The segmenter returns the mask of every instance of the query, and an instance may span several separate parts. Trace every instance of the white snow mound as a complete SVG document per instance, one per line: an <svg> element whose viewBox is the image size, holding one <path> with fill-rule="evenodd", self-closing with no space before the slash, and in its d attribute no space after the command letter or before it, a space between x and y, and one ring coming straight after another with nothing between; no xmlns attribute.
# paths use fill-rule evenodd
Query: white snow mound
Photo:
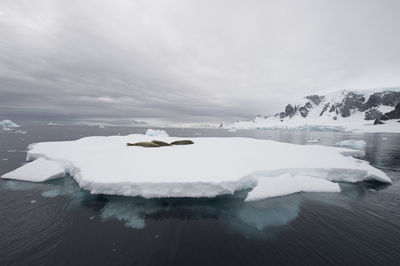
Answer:
<svg viewBox="0 0 400 266"><path fill-rule="evenodd" d="M45 142L30 145L26 160L39 159L3 176L7 178L38 182L53 178L61 172L57 167L50 169L48 162L54 162L75 179L81 188L88 190L92 193L113 194L129 196L141 196L146 198L163 197L214 197L218 195L231 194L238 190L250 188L255 188L249 195L250 200L282 195L303 191L339 191L338 185L331 182L358 182L366 180L375 180L387 183L392 183L385 173L369 165L366 161L344 156L343 154L352 154L354 150L316 145L300 145L284 143L268 140L261 140L246 138L190 138L195 144L150 148L125 145L129 142L150 141L155 137L137 134L125 136L88 137L73 141ZM162 141L171 142L180 139L173 137L163 137ZM28 168L30 164L34 164L33 168ZM21 170L23 174L15 175Z"/></svg>

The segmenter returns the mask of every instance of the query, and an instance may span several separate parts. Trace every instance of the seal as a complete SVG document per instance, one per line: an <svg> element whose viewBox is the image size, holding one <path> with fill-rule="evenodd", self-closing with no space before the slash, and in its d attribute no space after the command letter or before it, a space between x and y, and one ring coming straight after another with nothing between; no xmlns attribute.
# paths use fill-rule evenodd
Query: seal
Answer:
<svg viewBox="0 0 400 266"><path fill-rule="evenodd" d="M149 147L159 147L161 146L151 142L138 142L136 143L127 143L127 146L134 146Z"/></svg>
<svg viewBox="0 0 400 266"><path fill-rule="evenodd" d="M194 144L194 142L190 140L179 140L177 141L171 142L171 145L189 145Z"/></svg>
<svg viewBox="0 0 400 266"><path fill-rule="evenodd" d="M158 145L161 146L171 146L171 144L161 141L156 140L154 140L152 141L150 142Z"/></svg>

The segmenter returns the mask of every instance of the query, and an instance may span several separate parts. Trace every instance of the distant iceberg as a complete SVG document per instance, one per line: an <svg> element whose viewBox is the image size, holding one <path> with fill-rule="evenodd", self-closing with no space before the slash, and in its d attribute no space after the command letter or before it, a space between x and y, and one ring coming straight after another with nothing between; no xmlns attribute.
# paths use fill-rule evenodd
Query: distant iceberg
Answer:
<svg viewBox="0 0 400 266"><path fill-rule="evenodd" d="M230 194L243 189L254 189L248 195L247 201L257 200L299 192L319 191L324 192L339 192L341 187L335 182L360 182L366 180L373 180L391 184L390 178L383 172L371 166L368 162L348 156L357 155L357 151L344 148L315 145L300 145L248 138L191 138L194 144L188 145L147 148L135 146L126 146L127 142L139 142L155 140L154 136L134 134L129 136L87 137L73 141L45 142L30 145L26 160L35 160L2 176L2 178L41 182L61 176L66 172L76 180L80 187L94 194L108 194L128 196L140 196L146 198L175 197L214 197L220 195ZM163 134L162 140L169 143L180 139L175 137L167 137Z"/></svg>
<svg viewBox="0 0 400 266"><path fill-rule="evenodd" d="M9 129L20 127L19 125L10 120L2 120L1 122L0 120L0 125L3 129L4 130L11 130Z"/></svg>
<svg viewBox="0 0 400 266"><path fill-rule="evenodd" d="M64 126L64 124L60 123L52 122L50 122L46 125L55 126Z"/></svg>
<svg viewBox="0 0 400 266"><path fill-rule="evenodd" d="M169 137L168 133L164 130L157 130L151 129L147 129L146 133L145 134L146 136L159 137Z"/></svg>

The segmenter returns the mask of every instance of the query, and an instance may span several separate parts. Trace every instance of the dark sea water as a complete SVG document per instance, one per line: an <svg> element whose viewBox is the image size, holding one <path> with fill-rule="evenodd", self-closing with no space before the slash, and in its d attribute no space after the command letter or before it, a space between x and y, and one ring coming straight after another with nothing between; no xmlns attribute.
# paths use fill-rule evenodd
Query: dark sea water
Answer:
<svg viewBox="0 0 400 266"><path fill-rule="evenodd" d="M241 191L233 195L207 199L156 199L148 200L128 197L93 195L80 189L71 177L67 177L40 184L0 179L0 265L400 265L400 134L355 134L335 132L310 132L253 130L232 132L220 129L183 129L171 128L166 131L173 136L195 137L202 136L236 136L275 140L306 145L316 145L305 140L311 137L319 137L321 145L332 145L339 141L349 139L363 139L367 142L366 159L373 165L385 171L393 180L392 186L375 183L341 184L342 193L301 193L244 204L247 191ZM146 128L110 127L27 125L20 128L28 133L0 130L0 175L17 168L25 162L26 148L30 143L46 141L72 140L87 136L144 133Z"/></svg>

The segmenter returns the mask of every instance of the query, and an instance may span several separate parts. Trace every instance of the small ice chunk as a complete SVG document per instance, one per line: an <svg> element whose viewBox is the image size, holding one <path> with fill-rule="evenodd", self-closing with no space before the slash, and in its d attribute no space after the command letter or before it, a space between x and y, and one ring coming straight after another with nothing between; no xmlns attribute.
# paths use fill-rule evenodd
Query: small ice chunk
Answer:
<svg viewBox="0 0 400 266"><path fill-rule="evenodd" d="M11 128L21 127L19 125L10 120L7 119L5 120L0 121L0 126L4 127L3 128L3 129L8 130Z"/></svg>
<svg viewBox="0 0 400 266"><path fill-rule="evenodd" d="M21 180L35 182L42 182L64 176L65 172L64 168L59 163L55 161L51 161L43 158L38 159L28 163L8 173L3 175L2 178L9 179Z"/></svg>
<svg viewBox="0 0 400 266"><path fill-rule="evenodd" d="M307 137L309 138L305 138L305 141L309 143L318 143L319 142L319 138L317 137Z"/></svg>
<svg viewBox="0 0 400 266"><path fill-rule="evenodd" d="M234 128L231 128L227 131L230 132L235 132L238 131Z"/></svg>
<svg viewBox="0 0 400 266"><path fill-rule="evenodd" d="M341 141L335 144L335 146L340 147L348 148L353 149L364 151L365 151L366 147L366 142L363 140L343 140L345 141Z"/></svg>
<svg viewBox="0 0 400 266"><path fill-rule="evenodd" d="M281 196L301 192L340 192L341 190L339 185L328 180L319 178L297 175L285 174L280 176L274 177L266 177L258 179L257 186L253 190L249 192L247 197L244 201L252 201L261 200L267 198Z"/></svg>
<svg viewBox="0 0 400 266"><path fill-rule="evenodd" d="M164 130L157 130L151 129L147 129L146 133L145 134L146 136L159 137L169 137L168 133Z"/></svg>

